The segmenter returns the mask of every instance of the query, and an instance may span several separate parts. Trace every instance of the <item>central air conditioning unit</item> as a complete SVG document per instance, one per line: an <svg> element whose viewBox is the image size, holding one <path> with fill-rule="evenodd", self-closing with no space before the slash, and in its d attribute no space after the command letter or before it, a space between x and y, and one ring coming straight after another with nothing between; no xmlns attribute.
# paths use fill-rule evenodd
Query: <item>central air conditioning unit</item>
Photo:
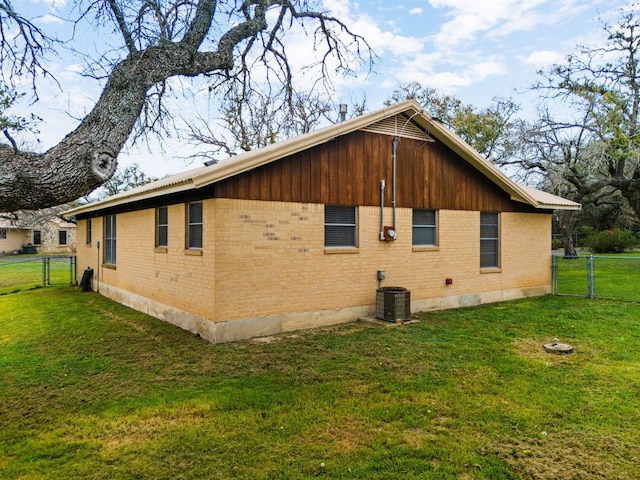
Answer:
<svg viewBox="0 0 640 480"><path fill-rule="evenodd" d="M411 312L410 305L410 291L402 287L382 287L377 289L376 298L376 318L382 320L391 322L402 321L409 321Z"/></svg>

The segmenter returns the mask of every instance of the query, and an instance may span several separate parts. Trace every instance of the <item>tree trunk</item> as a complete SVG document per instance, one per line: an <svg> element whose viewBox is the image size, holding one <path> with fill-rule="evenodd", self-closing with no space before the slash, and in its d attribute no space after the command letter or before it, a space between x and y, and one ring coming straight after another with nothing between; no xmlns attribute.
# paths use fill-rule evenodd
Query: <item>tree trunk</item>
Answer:
<svg viewBox="0 0 640 480"><path fill-rule="evenodd" d="M33 210L72 201L90 192L112 176L117 166L117 156L128 138L139 116L145 101L146 92L150 84L139 84L140 73L130 57L116 66L94 108L76 129L65 137L59 144L42 154L18 152L7 146L0 147L0 211L14 211L20 209Z"/></svg>
<svg viewBox="0 0 640 480"><path fill-rule="evenodd" d="M573 211L566 210L562 212L561 223L562 237L564 252L565 257L578 257L573 240Z"/></svg>
<svg viewBox="0 0 640 480"><path fill-rule="evenodd" d="M128 19L119 6L120 2L93 2L97 8L106 8L113 14L114 24L121 33L129 55L115 65L101 95L93 109L80 125L56 146L42 154L22 152L15 148L0 145L0 211L33 210L69 202L89 193L112 176L117 166L117 156L132 132L145 105L149 88L174 76L192 77L216 72L240 82L250 81L233 68L237 61L250 70L255 57L287 89L291 88L291 71L280 35L286 27L288 15L302 26L305 21L317 22L316 41L319 46L322 36L326 42L325 62L330 55L337 59L337 71L346 69L346 58L360 57L361 37L352 33L341 21L322 13L307 10L308 2L304 0L254 0L247 2L220 2L216 0L197 0L189 4L183 19L181 2L166 2L162 7L155 2L130 2L143 4L139 11L142 16ZM150 3L159 10L166 10L167 17L160 15L158 28L164 32L166 18L175 18L171 36L158 38L153 24L147 25L146 10ZM221 24L215 20L217 7L227 3L225 11L220 13L220 19L229 17L229 30L220 32ZM208 35L213 50L200 49ZM279 8L279 15L274 15L275 23L267 22L267 13L277 13ZM272 58L276 60L273 69L266 62ZM181 40L177 40L178 32L185 32ZM343 35L353 41L345 43ZM356 53L348 52L349 48L355 49ZM130 5L132 12L138 8Z"/></svg>

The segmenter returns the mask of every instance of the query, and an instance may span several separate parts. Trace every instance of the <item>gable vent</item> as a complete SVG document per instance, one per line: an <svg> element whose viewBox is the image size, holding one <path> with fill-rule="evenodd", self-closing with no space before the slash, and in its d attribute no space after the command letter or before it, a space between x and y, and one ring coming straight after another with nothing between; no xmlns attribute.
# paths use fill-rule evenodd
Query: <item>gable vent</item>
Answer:
<svg viewBox="0 0 640 480"><path fill-rule="evenodd" d="M407 122L407 117L400 115L396 115L372 124L361 129L364 131L389 135L403 137L432 142L434 141L427 132L424 131L414 123L411 121Z"/></svg>

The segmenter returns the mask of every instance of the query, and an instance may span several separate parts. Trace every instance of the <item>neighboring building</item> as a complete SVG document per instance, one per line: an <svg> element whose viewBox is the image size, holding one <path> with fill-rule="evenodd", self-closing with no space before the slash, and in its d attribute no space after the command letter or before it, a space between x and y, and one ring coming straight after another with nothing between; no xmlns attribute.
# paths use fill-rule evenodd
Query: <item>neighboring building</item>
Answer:
<svg viewBox="0 0 640 480"><path fill-rule="evenodd" d="M76 243L76 225L61 218L59 214L62 210L55 208L36 211L21 211L9 213L0 213L0 255L5 255L21 253L70 253L75 251Z"/></svg>
<svg viewBox="0 0 640 480"><path fill-rule="evenodd" d="M410 290L412 312L480 304L549 293L551 289L551 216L553 209L579 209L576 203L515 183L445 127L425 114L416 102L408 101L220 162L181 173L66 212L77 219L79 242L77 252L79 278L86 267L94 268L93 288L111 298L186 329L215 343L350 321L374 314L378 286L398 286Z"/></svg>

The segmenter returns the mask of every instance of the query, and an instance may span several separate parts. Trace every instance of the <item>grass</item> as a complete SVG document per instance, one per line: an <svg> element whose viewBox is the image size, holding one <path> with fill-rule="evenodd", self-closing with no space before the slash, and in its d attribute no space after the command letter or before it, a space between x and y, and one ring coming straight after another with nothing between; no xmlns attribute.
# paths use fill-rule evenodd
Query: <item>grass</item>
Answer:
<svg viewBox="0 0 640 480"><path fill-rule="evenodd" d="M75 287L55 287L0 296L0 479L305 479L313 477L339 479L571 479L640 479L640 350L639 305L551 296L472 308L419 314L416 323L400 326L355 324L275 337L272 341L211 345L186 332ZM542 345L556 337L575 346L576 354L560 356L543 352Z"/></svg>
<svg viewBox="0 0 640 480"><path fill-rule="evenodd" d="M640 283L640 252L629 252L621 254L593 255L594 262L595 288L595 297L605 299L620 299L630 301L640 302L640 291L637 287ZM565 294L586 296L588 292L588 262L589 254L574 258L565 258L561 256L556 257L558 269L558 293Z"/></svg>
<svg viewBox="0 0 640 480"><path fill-rule="evenodd" d="M36 288L43 286L43 258L38 256L26 256L6 258L0 257L0 295ZM47 265L49 270L48 280L50 284L69 284L71 280L70 265L69 256L57 258L53 255Z"/></svg>

